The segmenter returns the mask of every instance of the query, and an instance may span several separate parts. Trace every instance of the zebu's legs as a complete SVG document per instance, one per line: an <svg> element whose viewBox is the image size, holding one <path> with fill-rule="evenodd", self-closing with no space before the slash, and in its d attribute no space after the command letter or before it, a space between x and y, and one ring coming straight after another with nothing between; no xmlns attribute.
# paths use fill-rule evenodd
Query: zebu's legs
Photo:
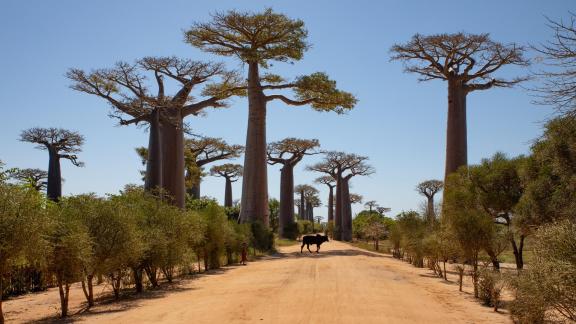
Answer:
<svg viewBox="0 0 576 324"><path fill-rule="evenodd" d="M303 241L301 248L301 254L303 252L303 248L305 244Z"/></svg>
<svg viewBox="0 0 576 324"><path fill-rule="evenodd" d="M311 253L312 253L312 252L309 247L309 244L306 244L307 246L308 251Z"/></svg>

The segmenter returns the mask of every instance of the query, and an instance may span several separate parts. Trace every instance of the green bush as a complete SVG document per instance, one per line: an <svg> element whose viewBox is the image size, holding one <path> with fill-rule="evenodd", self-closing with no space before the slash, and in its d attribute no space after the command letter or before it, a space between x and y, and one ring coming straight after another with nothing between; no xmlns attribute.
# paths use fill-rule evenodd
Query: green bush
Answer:
<svg viewBox="0 0 576 324"><path fill-rule="evenodd" d="M576 224L574 220L567 219L541 227L536 233L534 243L534 256L529 268L523 271L516 279L511 281L516 293L516 298L511 305L511 313L516 320L523 323L550 321L576 321Z"/></svg>
<svg viewBox="0 0 576 324"><path fill-rule="evenodd" d="M504 280L501 273L485 267L479 271L478 284L479 298L485 306L489 306L494 307L494 310L497 310L500 304L500 300L501 292L504 287Z"/></svg>
<svg viewBox="0 0 576 324"><path fill-rule="evenodd" d="M251 223L252 236L253 236L252 246L256 249L260 251L271 251L274 247L274 233L270 230L263 224L259 222Z"/></svg>
<svg viewBox="0 0 576 324"><path fill-rule="evenodd" d="M290 223L285 226L283 230L284 231L283 233L284 237L288 239L295 240L298 236L299 232L298 223Z"/></svg>
<svg viewBox="0 0 576 324"><path fill-rule="evenodd" d="M300 235L304 235L313 233L314 229L313 224L311 221L305 220L298 220L297 222L298 232Z"/></svg>

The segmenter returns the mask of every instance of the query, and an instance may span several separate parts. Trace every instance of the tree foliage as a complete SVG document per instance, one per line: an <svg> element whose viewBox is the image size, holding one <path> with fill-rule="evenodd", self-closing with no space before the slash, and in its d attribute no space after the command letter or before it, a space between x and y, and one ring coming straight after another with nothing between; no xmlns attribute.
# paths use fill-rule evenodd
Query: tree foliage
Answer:
<svg viewBox="0 0 576 324"><path fill-rule="evenodd" d="M517 44L504 44L491 40L488 34L476 34L457 33L453 34L441 34L426 36L415 34L408 43L395 45L391 50L393 54L392 60L401 60L406 63L405 70L409 72L413 72L421 75L420 81L425 81L434 79L447 80L457 79L465 85L466 91L483 90L492 87L507 87L526 80L526 78L517 78L511 79L497 78L493 75L497 70L506 65L526 66L528 62L523 56L525 49Z"/></svg>

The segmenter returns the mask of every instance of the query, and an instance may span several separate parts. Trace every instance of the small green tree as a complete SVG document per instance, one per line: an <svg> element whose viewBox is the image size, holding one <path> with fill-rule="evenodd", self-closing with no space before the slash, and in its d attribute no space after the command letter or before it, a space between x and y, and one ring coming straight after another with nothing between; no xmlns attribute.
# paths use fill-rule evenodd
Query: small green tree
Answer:
<svg viewBox="0 0 576 324"><path fill-rule="evenodd" d="M44 252L47 251L48 245L44 235L47 231L50 223L45 211L46 200L36 191L30 188L13 185L0 181L0 302L0 323L4 323L2 308L3 277L7 275L12 267L17 265L34 263L35 266L40 267L44 265Z"/></svg>
<svg viewBox="0 0 576 324"><path fill-rule="evenodd" d="M48 258L48 268L50 272L54 274L58 286L61 305L61 317L66 317L68 313L69 290L72 283L82 280L82 275L84 271L90 263L92 256L92 242L88 229L82 221L76 217L76 211L68 205L55 205L50 208L50 213L54 223L54 227L48 236L50 244L50 254Z"/></svg>
<svg viewBox="0 0 576 324"><path fill-rule="evenodd" d="M442 220L452 234L458 246L461 257L461 261L465 264L469 264L472 268L471 272L474 288L474 296L478 298L479 255L482 249L487 249L487 247L491 247L495 236L495 225L491 216L484 211L480 206L469 179L467 167L462 167L457 172L450 175L446 182L444 209Z"/></svg>

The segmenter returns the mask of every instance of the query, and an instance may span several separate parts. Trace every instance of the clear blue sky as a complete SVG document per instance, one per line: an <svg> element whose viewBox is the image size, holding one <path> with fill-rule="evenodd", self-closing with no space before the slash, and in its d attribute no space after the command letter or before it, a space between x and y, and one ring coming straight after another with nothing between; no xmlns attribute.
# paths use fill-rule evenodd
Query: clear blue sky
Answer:
<svg viewBox="0 0 576 324"><path fill-rule="evenodd" d="M351 191L392 208L392 214L418 207L422 199L413 189L419 181L433 178L442 179L445 159L446 85L440 81L418 83L416 75L403 73L402 63L389 61L389 49L394 43L406 42L414 33L489 32L495 41L524 43L541 43L551 36L545 25L545 16L555 19L566 18L569 10L576 11L574 0L543 1L537 0L477 1L303 1L299 0L283 1L162 1L140 0L110 1L44 0L2 0L0 7L0 158L11 167L32 167L47 168L47 152L34 149L34 145L17 141L20 131L32 127L62 127L79 131L87 137L81 158L87 165L83 168L77 168L63 160L64 194L95 192L99 194L114 193L129 183L140 183L140 162L133 148L146 144L147 136L143 128L117 126L115 121L107 117L110 108L103 100L71 90L64 74L71 66L85 69L109 67L119 60L131 61L144 56L173 55L201 60L222 60L196 50L183 42L183 30L196 21L207 21L211 12L228 9L259 10L268 7L292 17L304 20L313 46L301 62L291 65L276 63L270 71L290 76L325 70L338 82L339 87L355 94L360 100L355 110L344 116L315 112L307 107L287 107L278 103L270 105L268 115L268 141L276 141L289 136L319 139L324 149L345 151L369 156L378 173L370 177L353 179ZM551 113L550 108L532 105L529 93L521 88L475 92L468 97L469 162L474 163L500 150L511 156L527 153L532 140L541 134L542 123ZM247 115L247 105L244 99L236 99L229 109L209 112L205 117L187 119L194 131L203 135L223 138L231 143L244 144ZM224 183L221 178L206 177L202 188L203 194L223 200ZM295 184L311 183L317 175L304 171L304 166L316 162L319 157L304 159L295 172ZM269 191L271 197L278 197L279 171L275 165L269 168ZM528 71L505 67L500 75L505 76ZM234 186L235 199L240 197L240 182ZM231 68L242 68L237 62L227 60ZM323 206L316 214L326 215ZM323 200L327 191L320 187Z"/></svg>

